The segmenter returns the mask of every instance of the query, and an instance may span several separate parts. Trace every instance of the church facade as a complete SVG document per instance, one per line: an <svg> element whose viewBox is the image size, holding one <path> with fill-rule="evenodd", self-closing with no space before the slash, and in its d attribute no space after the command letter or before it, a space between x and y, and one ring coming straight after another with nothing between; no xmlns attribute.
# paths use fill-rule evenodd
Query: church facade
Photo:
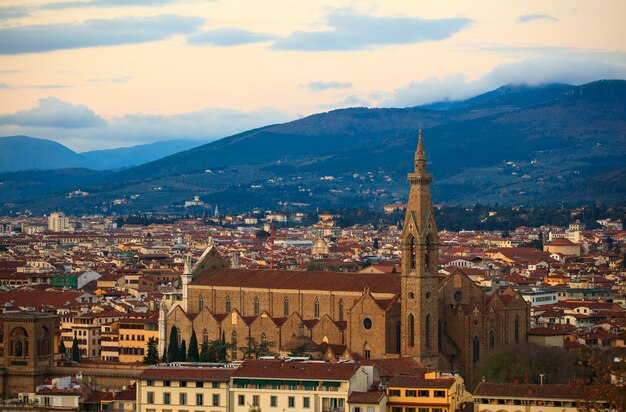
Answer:
<svg viewBox="0 0 626 412"><path fill-rule="evenodd" d="M172 326L179 328L179 337L188 343L193 329L199 342L223 338L235 348L229 354L231 360L243 359L240 349L252 338L257 342L273 342L275 351L284 351L296 344L307 341L323 349L325 358L359 357L376 359L399 357L412 357L428 368L458 373L470 380L481 360L500 345L526 342L529 324L529 306L517 292L511 289L486 293L459 270L445 277L438 275L438 238L430 191L431 175L426 172L426 158L420 131L413 172L409 174L410 191L400 243L402 255L402 269L400 274L381 274L232 269L215 247L209 247L192 268L188 267L182 276L183 292L182 303L161 311L160 330L160 346L164 347Z"/></svg>

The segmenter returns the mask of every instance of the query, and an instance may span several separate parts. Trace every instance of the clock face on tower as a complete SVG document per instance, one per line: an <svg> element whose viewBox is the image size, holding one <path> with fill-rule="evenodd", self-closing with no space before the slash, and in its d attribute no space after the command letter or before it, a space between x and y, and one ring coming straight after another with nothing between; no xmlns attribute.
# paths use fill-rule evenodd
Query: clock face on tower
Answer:
<svg viewBox="0 0 626 412"><path fill-rule="evenodd" d="M461 301L462 297L462 294L460 290L457 290L454 295L454 299L457 303Z"/></svg>

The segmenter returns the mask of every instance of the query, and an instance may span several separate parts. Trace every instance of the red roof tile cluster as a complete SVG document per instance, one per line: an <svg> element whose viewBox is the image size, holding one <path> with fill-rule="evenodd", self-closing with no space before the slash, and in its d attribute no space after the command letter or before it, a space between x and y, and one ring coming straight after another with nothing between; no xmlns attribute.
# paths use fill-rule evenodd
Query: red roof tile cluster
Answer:
<svg viewBox="0 0 626 412"><path fill-rule="evenodd" d="M152 379L175 380L204 381L216 381L225 382L229 380L234 371L233 369L204 367L190 367L154 366L145 369L140 376L140 379Z"/></svg>
<svg viewBox="0 0 626 412"><path fill-rule="evenodd" d="M440 378L428 379L417 376L410 376L400 375L391 379L388 384L388 387L420 388L450 389L455 382L455 379L451 377L447 378Z"/></svg>
<svg viewBox="0 0 626 412"><path fill-rule="evenodd" d="M267 378L290 379L299 380L303 379L322 380L349 380L357 371L362 366L357 363L331 363L301 362L287 362L271 360L246 360L239 369L234 372L232 376L240 378Z"/></svg>
<svg viewBox="0 0 626 412"><path fill-rule="evenodd" d="M558 399L577 400L580 396L572 385L556 384L532 385L508 383L480 382L474 392L474 396L496 397L519 398L546 399Z"/></svg>

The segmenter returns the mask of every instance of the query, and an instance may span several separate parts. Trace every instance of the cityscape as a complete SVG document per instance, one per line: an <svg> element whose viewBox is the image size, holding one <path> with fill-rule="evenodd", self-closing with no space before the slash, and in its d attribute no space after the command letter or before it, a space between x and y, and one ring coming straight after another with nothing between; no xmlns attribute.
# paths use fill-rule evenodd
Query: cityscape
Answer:
<svg viewBox="0 0 626 412"><path fill-rule="evenodd" d="M397 1L297 3L176 0L160 1L39 1L28 4L12 0L0 6L0 259L0 412L38 411L175 412L523 412L626 411L626 45L621 17L626 7L617 0L596 7L583 1L480 4L467 1L412 5Z"/></svg>

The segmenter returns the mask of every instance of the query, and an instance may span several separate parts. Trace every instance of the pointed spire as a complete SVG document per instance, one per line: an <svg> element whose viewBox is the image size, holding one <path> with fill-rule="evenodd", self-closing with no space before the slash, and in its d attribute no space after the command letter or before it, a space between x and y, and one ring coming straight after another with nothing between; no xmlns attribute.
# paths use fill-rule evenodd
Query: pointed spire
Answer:
<svg viewBox="0 0 626 412"><path fill-rule="evenodd" d="M422 174L426 173L425 163L426 165L426 157L423 144L422 131L423 130L419 129L418 136L418 146L415 155L415 173Z"/></svg>

